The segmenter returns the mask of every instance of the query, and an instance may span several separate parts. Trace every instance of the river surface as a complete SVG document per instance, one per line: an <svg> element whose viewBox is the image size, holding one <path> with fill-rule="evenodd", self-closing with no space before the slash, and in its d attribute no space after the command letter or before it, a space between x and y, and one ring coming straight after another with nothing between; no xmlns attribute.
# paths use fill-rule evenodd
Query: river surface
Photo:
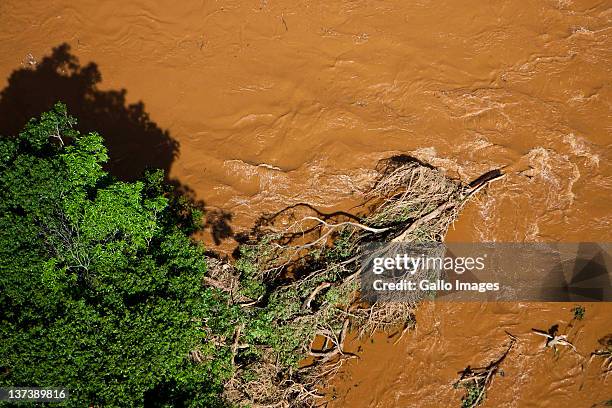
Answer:
<svg viewBox="0 0 612 408"><path fill-rule="evenodd" d="M59 97L83 120L83 128L99 130L110 139L111 171L130 179L148 165L165 168L170 179L208 207L207 230L201 237L212 250L230 253L237 236L252 226L261 214L305 201L323 211L350 210L376 176L377 161L396 154L408 154L446 170L450 176L468 181L491 169L503 168L509 176L494 184L467 207L448 238L455 241L611 241L612 155L612 2L559 0L521 1L235 1L178 1L2 0L0 10L0 133L12 132ZM494 360L507 339L506 329L520 339L508 358L504 377L496 377L484 406L532 406L587 407L612 397L587 355L599 346L596 340L612 332L611 306L587 304L585 319L570 328L579 354L565 350L557 356L540 345L542 338L530 334L530 329L559 323L565 331L573 304L428 304L419 309L417 330L391 342L380 335L372 342L352 343L362 359L347 362L332 384L333 405L357 407L420 406L458 406L461 393L450 386L461 369Z"/></svg>

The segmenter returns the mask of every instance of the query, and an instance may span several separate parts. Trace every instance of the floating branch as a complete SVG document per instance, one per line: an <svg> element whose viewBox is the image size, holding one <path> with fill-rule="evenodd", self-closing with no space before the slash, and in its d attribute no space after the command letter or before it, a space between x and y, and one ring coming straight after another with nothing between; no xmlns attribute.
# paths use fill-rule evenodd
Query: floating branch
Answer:
<svg viewBox="0 0 612 408"><path fill-rule="evenodd" d="M487 391L491 384L494 376L499 370L500 366L516 342L516 337L507 332L510 338L510 342L504 353L496 360L485 367L477 368L472 368L468 365L465 370L459 372L460 376L459 380L453 385L456 387L462 387L466 389L466 394L462 399L462 408L471 408L475 407L483 402Z"/></svg>
<svg viewBox="0 0 612 408"><path fill-rule="evenodd" d="M609 334L598 340L599 342L604 347L595 351L591 353L591 359L597 357L603 359L601 366L603 371L602 374L606 377L612 370L612 334Z"/></svg>
<svg viewBox="0 0 612 408"><path fill-rule="evenodd" d="M554 325L547 331L532 328L532 332L537 335L545 337L546 339L544 347L548 347L552 348L557 352L556 345L564 346L572 348L576 352L577 352L576 348L572 343L567 340L567 335L557 335L558 325Z"/></svg>

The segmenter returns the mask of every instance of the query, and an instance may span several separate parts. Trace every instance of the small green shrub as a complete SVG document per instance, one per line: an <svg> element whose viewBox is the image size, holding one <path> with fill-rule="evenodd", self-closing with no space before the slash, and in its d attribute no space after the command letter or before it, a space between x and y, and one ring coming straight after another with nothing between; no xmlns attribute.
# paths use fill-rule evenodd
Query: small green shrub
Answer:
<svg viewBox="0 0 612 408"><path fill-rule="evenodd" d="M484 399L484 395L478 399L483 389L474 382L470 382L469 384L465 386L466 390L466 394L462 398L462 403L461 408L471 408L476 405L480 405Z"/></svg>
<svg viewBox="0 0 612 408"><path fill-rule="evenodd" d="M571 309L572 313L573 311L574 319L578 320L582 320L584 318L585 314L585 309L583 306L579 305L578 305Z"/></svg>

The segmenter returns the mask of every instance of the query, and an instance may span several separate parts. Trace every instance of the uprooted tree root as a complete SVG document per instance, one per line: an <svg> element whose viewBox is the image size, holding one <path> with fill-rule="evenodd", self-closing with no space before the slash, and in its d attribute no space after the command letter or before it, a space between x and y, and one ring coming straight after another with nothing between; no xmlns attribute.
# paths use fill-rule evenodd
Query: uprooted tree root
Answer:
<svg viewBox="0 0 612 408"><path fill-rule="evenodd" d="M376 331L403 332L414 323L414 308L421 299L418 295L406 302L368 304L359 298L359 261L361 245L370 242L441 242L451 224L467 200L490 182L504 176L500 171L489 172L469 185L450 179L438 170L406 156L387 160L380 170L381 176L372 188L363 207L367 215L359 217L343 213L323 214L307 205L295 206L268 217L263 217L247 241L240 248L240 257L234 265L219 263L211 267L206 283L229 293L231 300L250 316L239 324L230 345L235 369L233 379L226 384L225 397L237 405L264 406L314 406L324 404L324 396L318 392L352 354L346 352L344 345L349 331L368 336ZM314 338L321 344L313 348Z"/></svg>
<svg viewBox="0 0 612 408"><path fill-rule="evenodd" d="M458 388L460 387L465 388L466 393L462 399L462 408L474 408L483 402L488 388L491 384L494 377L500 370L500 366L516 342L516 338L508 333L510 341L504 353L497 359L488 364L486 367L474 368L467 366L465 370L461 371L459 380L453 385Z"/></svg>

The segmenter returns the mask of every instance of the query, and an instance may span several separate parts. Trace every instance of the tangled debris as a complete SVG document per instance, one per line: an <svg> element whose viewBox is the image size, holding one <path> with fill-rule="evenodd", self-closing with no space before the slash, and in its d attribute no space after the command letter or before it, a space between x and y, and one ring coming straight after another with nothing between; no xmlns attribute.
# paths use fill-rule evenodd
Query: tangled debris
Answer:
<svg viewBox="0 0 612 408"><path fill-rule="evenodd" d="M440 171L409 157L401 156L384 161L379 169L381 175L368 194L363 207L364 217L343 213L324 214L308 205L296 205L261 219L240 248L240 257L234 265L213 261L206 283L230 294L230 299L248 317L239 322L233 339L217 339L221 343L230 344L235 375L226 385L225 396L231 403L241 406L312 406L324 404L324 396L318 392L347 360L356 356L346 352L344 345L349 331L368 336L376 331L403 332L414 324L414 308L421 299L416 296L408 302L366 304L358 295L360 245L373 241L425 243L442 241L448 229L468 199L491 182L504 176L500 171L489 172L468 185L449 178Z"/></svg>
<svg viewBox="0 0 612 408"><path fill-rule="evenodd" d="M558 325L553 325L548 331L532 328L532 333L542 336L546 338L545 342L544 347L549 347L556 351L558 346L563 346L570 347L573 351L577 352L575 347L568 339L568 335L558 335Z"/></svg>
<svg viewBox="0 0 612 408"><path fill-rule="evenodd" d="M591 353L591 360L595 357L599 358L603 360L601 364L602 374L605 379L612 370L612 334L608 334L597 341L604 347L598 349Z"/></svg>
<svg viewBox="0 0 612 408"><path fill-rule="evenodd" d="M460 387L465 388L466 393L462 399L462 408L473 408L480 404L484 401L487 390L491 384L494 377L500 370L500 366L516 342L516 337L506 332L511 339L504 353L497 359L490 363L485 367L473 368L468 365L463 371L459 372L460 376L459 380L453 386Z"/></svg>

